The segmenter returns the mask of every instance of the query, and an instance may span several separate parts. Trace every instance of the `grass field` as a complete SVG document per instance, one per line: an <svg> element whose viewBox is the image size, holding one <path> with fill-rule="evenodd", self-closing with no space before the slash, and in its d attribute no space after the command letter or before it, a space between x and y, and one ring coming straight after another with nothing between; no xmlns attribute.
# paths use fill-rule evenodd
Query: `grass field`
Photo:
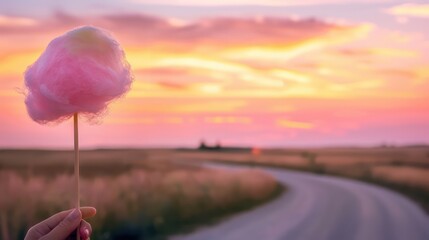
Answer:
<svg viewBox="0 0 429 240"><path fill-rule="evenodd" d="M162 239L172 233L190 230L197 226L215 221L235 212L247 209L273 198L279 193L281 188L272 177L261 172L252 170L237 172L230 172L199 167L200 163L217 161L238 164L272 166L351 178L384 186L400 192L413 199L429 212L429 147L381 147L375 148L266 149L255 151L248 149L234 149L200 150L187 149L113 150L81 151L81 182L82 205L97 206L98 214L91 222L94 229L93 239ZM68 151L17 150L1 150L0 155L0 188L3 194L0 199L2 239L22 239L28 227L55 212L73 206L73 153Z"/></svg>
<svg viewBox="0 0 429 240"><path fill-rule="evenodd" d="M199 151L186 150L176 153L176 159L190 159L202 161L219 161L237 164L271 166L313 172L319 174L333 175L360 180L383 186L399 192L413 199L418 203L429 213L429 147L423 146L418 146L414 147L385 147L363 148L317 148L295 149L268 149L257 151L256 155L254 151L244 149L238 150L230 150L226 149L219 151L207 151L203 152Z"/></svg>
<svg viewBox="0 0 429 240"><path fill-rule="evenodd" d="M282 189L272 177L261 172L252 170L235 172L202 168L187 160L176 158L177 152L172 150L96 150L81 152L81 204L95 206L98 210L97 216L90 221L94 230L92 239L161 239L172 233L189 230L204 223L210 223L235 212L247 209L269 200L279 193ZM1 240L22 239L27 229L32 225L58 211L72 207L74 198L73 153L68 151L16 150L2 150L0 154L0 182L1 196L0 200Z"/></svg>

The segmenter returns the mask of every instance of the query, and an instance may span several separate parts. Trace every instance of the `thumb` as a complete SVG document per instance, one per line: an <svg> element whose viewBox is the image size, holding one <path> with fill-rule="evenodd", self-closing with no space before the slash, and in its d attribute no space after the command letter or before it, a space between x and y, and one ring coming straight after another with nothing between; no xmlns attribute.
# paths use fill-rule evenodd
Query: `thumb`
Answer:
<svg viewBox="0 0 429 240"><path fill-rule="evenodd" d="M75 209L69 213L53 230L46 235L45 235L43 239L50 240L54 240L66 239L79 225L82 219L82 215L79 209Z"/></svg>

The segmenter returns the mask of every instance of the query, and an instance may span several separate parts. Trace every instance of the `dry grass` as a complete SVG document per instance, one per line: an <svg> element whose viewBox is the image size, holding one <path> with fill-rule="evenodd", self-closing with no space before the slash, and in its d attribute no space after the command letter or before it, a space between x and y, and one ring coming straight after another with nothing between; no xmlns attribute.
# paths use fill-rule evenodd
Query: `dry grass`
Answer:
<svg viewBox="0 0 429 240"><path fill-rule="evenodd" d="M202 222L211 221L227 214L247 208L269 199L277 192L278 187L274 179L260 172L228 172L198 168L195 162L216 161L282 167L347 177L382 185L399 191L416 200L429 211L429 147L409 147L407 148L338 148L316 149L277 149L263 150L258 154L252 154L250 149L211 151L154 149L150 150L117 150L85 151L81 152L82 194L82 203L95 206L99 209L98 216L91 222L95 230L94 235L96 239L156 239L172 232L190 228ZM72 193L73 153L68 151L0 151L0 188L2 192L0 204L3 234L21 238L29 226L52 213L71 206Z"/></svg>
<svg viewBox="0 0 429 240"><path fill-rule="evenodd" d="M381 179L385 181L412 186L413 187L417 187L425 189L429 192L429 169L423 169L414 167L398 166L377 166L372 168L372 174L375 179Z"/></svg>
<svg viewBox="0 0 429 240"><path fill-rule="evenodd" d="M106 150L102 151L85 151L81 153L82 163L81 193L82 205L96 206L99 214L91 221L94 228L93 238L98 239L157 239L175 231L181 231L219 218L228 214L248 208L272 198L279 190L277 182L270 176L258 171L248 171L234 172L201 168L191 164L184 164L167 159L174 155L174 151L162 150ZM72 153L65 151L1 151L0 156L0 188L2 192L0 203L3 239L21 239L30 226L55 212L72 206L73 195Z"/></svg>
<svg viewBox="0 0 429 240"><path fill-rule="evenodd" d="M278 151L264 151L263 154L255 155L251 153L251 150L227 151L199 151L187 150L185 151L177 151L174 155L175 159L184 159L196 161L219 161L240 163L251 164L258 164L269 163L276 166L283 167L308 167L308 160L300 155L301 154L296 155L282 152L278 153Z"/></svg>
<svg viewBox="0 0 429 240"><path fill-rule="evenodd" d="M282 167L322 174L327 174L334 175L361 180L391 188L400 192L419 202L429 213L429 147L379 147L377 148L318 148L296 149L263 149L259 155L252 155L250 150L244 151L228 152L230 151L208 153L202 158L197 158L204 153L188 151L187 156L195 160L211 160L242 164L254 164L268 166Z"/></svg>

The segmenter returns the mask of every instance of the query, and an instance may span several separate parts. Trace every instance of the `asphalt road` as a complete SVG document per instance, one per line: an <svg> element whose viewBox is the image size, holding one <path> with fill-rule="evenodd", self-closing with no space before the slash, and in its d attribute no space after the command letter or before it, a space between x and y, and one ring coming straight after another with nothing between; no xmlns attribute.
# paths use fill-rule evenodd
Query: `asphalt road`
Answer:
<svg viewBox="0 0 429 240"><path fill-rule="evenodd" d="M413 202L398 194L386 189L360 182L327 176L320 176L311 174L285 170L277 170L266 168L261 168L289 187L288 191L272 201L249 211L237 214L215 225L200 228L193 233L171 237L170 240L318 240L429 240L429 216Z"/></svg>

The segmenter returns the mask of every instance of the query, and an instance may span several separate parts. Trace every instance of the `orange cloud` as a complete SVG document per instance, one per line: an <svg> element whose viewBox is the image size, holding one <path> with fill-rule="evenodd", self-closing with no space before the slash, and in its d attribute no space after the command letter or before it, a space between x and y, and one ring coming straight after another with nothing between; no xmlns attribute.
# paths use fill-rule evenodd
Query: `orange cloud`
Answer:
<svg viewBox="0 0 429 240"><path fill-rule="evenodd" d="M350 49L339 49L338 52L347 56L352 57L360 57L377 56L391 58L391 57L410 58L414 58L418 56L418 54L416 51L404 49L400 49L381 47L377 47L375 48L370 48L360 49L356 48Z"/></svg>
<svg viewBox="0 0 429 240"><path fill-rule="evenodd" d="M242 108L246 106L246 101L242 100L226 99L208 99L204 98L188 99L176 99L163 97L161 98L149 98L147 99L135 98L135 101L122 102L120 101L112 106L112 109L129 113L133 113L138 115L146 113L164 114L169 113L195 114L204 113L230 113L239 111Z"/></svg>
<svg viewBox="0 0 429 240"><path fill-rule="evenodd" d="M1 57L0 58L0 76L3 75L18 75L22 74L25 70L24 66L28 66L32 64L38 57L40 55L41 51L29 51L27 52L21 52L10 54L5 55Z"/></svg>
<svg viewBox="0 0 429 240"><path fill-rule="evenodd" d="M252 123L252 119L248 117L244 117L228 116L217 116L213 117L209 117L205 118L205 121L209 123L220 124L248 124Z"/></svg>
<svg viewBox="0 0 429 240"><path fill-rule="evenodd" d="M414 17L429 18L429 4L414 4L411 3L407 4L403 4L389 8L387 12L393 15L400 17Z"/></svg>
<svg viewBox="0 0 429 240"><path fill-rule="evenodd" d="M276 123L277 123L278 126L285 128L302 129L310 129L314 128L314 124L306 122L294 121L289 120L285 119L278 119Z"/></svg>

